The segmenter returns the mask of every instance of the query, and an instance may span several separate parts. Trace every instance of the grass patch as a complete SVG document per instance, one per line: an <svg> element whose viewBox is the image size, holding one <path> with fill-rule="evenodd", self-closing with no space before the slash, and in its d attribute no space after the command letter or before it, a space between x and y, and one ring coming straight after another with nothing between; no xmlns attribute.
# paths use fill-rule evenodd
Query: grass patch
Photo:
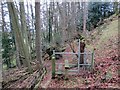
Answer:
<svg viewBox="0 0 120 90"><path fill-rule="evenodd" d="M92 37L93 37L95 38L90 40L96 40L97 42L97 44L95 44L97 49L102 49L103 45L106 44L107 41L110 40L114 40L115 36L118 36L118 20L114 20L114 21L109 22L109 24L103 24L103 25L96 28L95 32L96 33L92 35ZM92 49L94 48L92 44L88 45L85 46L90 50L94 50ZM90 37L91 38L91 35ZM97 38L98 37L100 38Z"/></svg>
<svg viewBox="0 0 120 90"><path fill-rule="evenodd" d="M105 29L101 30L102 31L102 35L100 37L100 39L99 39L97 48L103 47L101 46L103 45L107 42L105 41L111 40L116 36L118 35L118 20L114 20L116 21L112 21Z"/></svg>

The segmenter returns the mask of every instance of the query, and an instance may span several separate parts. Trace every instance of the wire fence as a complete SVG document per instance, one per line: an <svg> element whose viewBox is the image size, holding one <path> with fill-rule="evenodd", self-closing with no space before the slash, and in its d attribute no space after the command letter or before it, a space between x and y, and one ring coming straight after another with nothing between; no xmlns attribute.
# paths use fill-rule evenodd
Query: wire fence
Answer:
<svg viewBox="0 0 120 90"><path fill-rule="evenodd" d="M57 51L53 50L53 56L58 55L59 54L60 56L60 54L63 55L63 59L62 57L63 63L62 61L58 62L57 61L57 60L54 61L58 63L55 63L56 65L55 64L56 68L57 71L61 71L62 72L65 66L68 66L69 68L72 67L78 67L76 68L72 68L68 70L71 72L75 72L73 71L80 73L80 69L83 65L83 67L89 67L87 68L92 69L94 66L94 51L90 52L92 51L88 51L85 49L84 53L80 53L80 41L79 39L78 46L78 51L76 53L70 52L55 52ZM83 63L80 63L81 57L83 54Z"/></svg>

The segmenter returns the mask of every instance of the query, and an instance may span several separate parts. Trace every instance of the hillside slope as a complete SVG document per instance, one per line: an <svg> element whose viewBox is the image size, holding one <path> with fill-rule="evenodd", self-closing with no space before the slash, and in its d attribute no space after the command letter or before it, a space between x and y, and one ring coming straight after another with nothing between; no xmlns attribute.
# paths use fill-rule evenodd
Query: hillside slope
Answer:
<svg viewBox="0 0 120 90"><path fill-rule="evenodd" d="M105 86L111 88L115 87L118 88L119 88L118 84L119 82L118 77L119 69L118 71L119 58L118 45L120 42L118 40L118 20L116 16L113 20L114 21L110 21L111 18L107 20L109 21L105 23L101 26L95 29L95 32L91 32L93 33L91 38L90 40L92 41L91 44L87 46L87 47L91 49L95 48L95 71L100 71L101 75L102 76L98 77L100 76L96 77L100 79L96 80L99 82L101 80L105 81L103 85L105 88Z"/></svg>
<svg viewBox="0 0 120 90"><path fill-rule="evenodd" d="M119 71L118 68L119 63L118 48L118 21L116 17L110 17L110 18L105 20L107 21L102 25L98 27L94 30L89 33L91 33L87 39L86 45L88 45L85 47L91 51L95 48L94 60L95 62L94 70L92 71L86 70L84 73L84 68L80 71L82 72L72 75L68 74L68 80L66 80L65 81L64 76L59 78L51 79L51 73L52 69L51 60L47 60L45 61L47 72L47 73L42 80L42 81L39 86L39 88L80 88L91 88L91 90L97 89L94 88L100 88L98 90L101 88L115 88L120 89L119 85L119 79L118 75ZM20 88L27 87L25 88L32 87L32 89L35 85L32 83L36 80L38 80L37 77L39 73L36 69L36 66L34 65L32 66L35 71L33 74L28 74L30 73L26 72L26 68L21 68L21 70L17 69L9 71L11 72L6 73L6 79L4 83L4 88ZM72 52L71 47L70 49L69 44L66 49L67 52ZM77 51L78 45L77 46L75 45L74 49ZM62 59L56 61L61 62ZM69 59L72 60L72 58ZM74 60L73 60L74 62L76 61ZM75 44L74 42L73 44ZM83 73L82 71L83 69Z"/></svg>
<svg viewBox="0 0 120 90"><path fill-rule="evenodd" d="M95 50L96 54L95 56L100 58L101 57L108 57L117 56L118 58L118 43L119 45L118 38L118 21L117 16L113 21L109 21L109 20L108 18L108 22L105 23L101 26L97 28L96 28L94 32L93 33L92 31L93 35L89 37L91 37L90 41L91 39L91 44L87 45L87 48L93 49L93 48L97 49Z"/></svg>
<svg viewBox="0 0 120 90"><path fill-rule="evenodd" d="M107 21L102 25L98 27L90 33L92 34L86 39L90 41L85 43L87 44L86 48L92 50L95 48L95 63L94 70L91 72L87 71L87 73L84 73L80 75L70 75L68 76L69 80L66 80L68 81L62 79L60 80L54 79L56 80L51 80L50 85L49 83L48 87L53 88L72 88L89 88L93 89L98 88L119 88L119 84L118 71L118 37L118 21L116 17L110 17L110 18L105 20Z"/></svg>

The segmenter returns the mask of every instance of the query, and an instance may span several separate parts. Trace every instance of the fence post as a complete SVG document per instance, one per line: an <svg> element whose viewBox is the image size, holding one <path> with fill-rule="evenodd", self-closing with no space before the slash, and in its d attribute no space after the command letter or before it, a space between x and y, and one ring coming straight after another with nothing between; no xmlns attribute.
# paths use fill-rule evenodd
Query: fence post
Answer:
<svg viewBox="0 0 120 90"><path fill-rule="evenodd" d="M80 71L80 38L79 40L78 51L78 74Z"/></svg>
<svg viewBox="0 0 120 90"><path fill-rule="evenodd" d="M94 67L94 50L93 48L92 57L91 68L92 70Z"/></svg>
<svg viewBox="0 0 120 90"><path fill-rule="evenodd" d="M84 64L88 63L87 62L86 59L87 55L86 48L84 51L84 55L83 53L84 57Z"/></svg>
<svg viewBox="0 0 120 90"><path fill-rule="evenodd" d="M53 50L52 61L52 79L55 79L55 50Z"/></svg>

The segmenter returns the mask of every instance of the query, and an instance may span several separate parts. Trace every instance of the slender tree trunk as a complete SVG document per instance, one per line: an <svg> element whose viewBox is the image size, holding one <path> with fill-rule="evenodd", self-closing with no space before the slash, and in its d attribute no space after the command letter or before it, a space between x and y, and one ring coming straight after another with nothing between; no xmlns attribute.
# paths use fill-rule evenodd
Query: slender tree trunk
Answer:
<svg viewBox="0 0 120 90"><path fill-rule="evenodd" d="M71 4L72 16L72 37L75 36L76 32L76 26L75 21L76 13L76 9L75 2L72 2Z"/></svg>
<svg viewBox="0 0 120 90"><path fill-rule="evenodd" d="M27 27L28 37L28 41L30 49L30 51L31 53L33 49L32 46L32 33L30 31L30 18L29 14L30 16L29 7L29 2L27 2ZM24 12L25 12L25 11L24 10Z"/></svg>
<svg viewBox="0 0 120 90"><path fill-rule="evenodd" d="M29 43L28 38L28 33L27 29L29 29L27 27L25 15L24 2L20 2L20 16L21 20L20 18L21 22L21 29L24 39L25 44L26 42L27 47L26 48L28 51L28 57L31 62L31 52Z"/></svg>
<svg viewBox="0 0 120 90"><path fill-rule="evenodd" d="M79 32L80 28L80 26L79 25L81 21L80 22L81 10L81 5L80 7L81 2L78 2L77 5L77 11L76 15L77 13L76 20L76 26L77 34Z"/></svg>
<svg viewBox="0 0 120 90"><path fill-rule="evenodd" d="M41 42L41 33L40 20L40 2L35 2L35 21L36 19L35 23L36 37L36 57L39 62L38 64L40 72L42 73L42 67L43 69L42 62L42 55Z"/></svg>
<svg viewBox="0 0 120 90"><path fill-rule="evenodd" d="M16 54L15 52L16 58L16 64L18 68L21 68L22 63L23 65L23 60L20 61L20 54L23 56L22 50L21 52L20 50L17 39L16 38L13 31L11 31L12 33L13 36L14 34L15 40L14 44L16 48ZM11 29L13 29L12 24L10 21L10 25ZM10 19L12 18L10 17L9 17Z"/></svg>
<svg viewBox="0 0 120 90"><path fill-rule="evenodd" d="M30 6L31 10L32 22L32 38L31 36L32 42L32 50L35 50L35 32L34 28L35 30L34 19L33 8L32 3Z"/></svg>
<svg viewBox="0 0 120 90"><path fill-rule="evenodd" d="M26 43L25 40L20 31L20 27L18 19L18 15L17 15L15 7L13 2L7 2L9 13L9 14L11 18L12 19L10 19L12 23L13 29L15 36L16 40L18 41L18 45L22 47L21 48L23 51L25 57L25 61L27 66L30 73L32 72L32 69L30 64L29 51L27 44L26 45L27 41Z"/></svg>
<svg viewBox="0 0 120 90"><path fill-rule="evenodd" d="M10 18L10 27L11 27L12 32L15 38L15 43L14 43L16 48L16 63L17 63L17 65L19 67L19 65L24 65L24 66L28 66L26 65L26 61L22 57L26 57L24 56L24 52L22 46L21 46L22 44L18 44L21 43L20 40L16 37L16 35L15 35L15 31L13 30L14 28L13 28L13 25L11 21L12 21L11 15L9 15L9 18ZM9 7L9 5L8 6ZM9 9L8 10L9 10ZM9 11L10 12L10 11ZM19 61L18 61L19 60Z"/></svg>
<svg viewBox="0 0 120 90"><path fill-rule="evenodd" d="M18 68L21 68L21 64L19 56L19 48L17 42L18 41L14 41L17 43L15 43L16 45L16 63Z"/></svg>
<svg viewBox="0 0 120 90"><path fill-rule="evenodd" d="M66 20L66 2L64 2L62 3L63 7L63 11L62 9L63 13L62 11L63 15L63 19L62 17L63 23L62 31L63 37L63 45L67 39L66 35L67 35Z"/></svg>
<svg viewBox="0 0 120 90"><path fill-rule="evenodd" d="M2 63L3 59L2 58L2 36L3 38L2 33L3 24L2 19L3 15L1 15L0 18L0 89L2 89L2 84L3 78L2 78L4 73ZM1 2L0 4L0 9L2 10L3 9L2 4ZM1 13L0 12L0 14L1 14ZM3 14L3 13L2 12L2 14Z"/></svg>
<svg viewBox="0 0 120 90"><path fill-rule="evenodd" d="M53 19L53 13L52 6L53 8L52 3L53 2L50 2L49 11L49 44L51 42L53 38L52 37L52 25L53 21L52 23Z"/></svg>
<svg viewBox="0 0 120 90"><path fill-rule="evenodd" d="M86 15L87 17L86 13L87 15L86 11L87 13L86 6L86 2L82 2L84 3L83 6L84 7L83 12L83 31L86 35L86 20L87 18Z"/></svg>

